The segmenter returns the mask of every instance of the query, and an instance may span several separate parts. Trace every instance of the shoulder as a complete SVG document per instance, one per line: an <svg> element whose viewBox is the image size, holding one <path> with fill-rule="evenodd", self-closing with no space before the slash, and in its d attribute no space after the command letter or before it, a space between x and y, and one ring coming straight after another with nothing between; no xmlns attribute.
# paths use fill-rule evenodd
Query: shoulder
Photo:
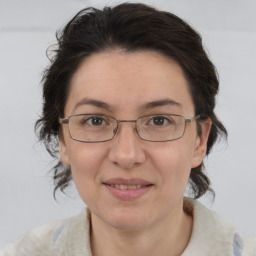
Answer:
<svg viewBox="0 0 256 256"><path fill-rule="evenodd" d="M80 235L79 233L83 232L87 235L89 227L87 219L87 210L81 212L78 216L55 222L42 226L36 228L27 232L15 242L10 244L5 247L3 256L19 256L38 255L42 256L51 255L67 255L68 247L72 242L71 240L76 236ZM61 254L62 249L66 253Z"/></svg>
<svg viewBox="0 0 256 256"><path fill-rule="evenodd" d="M67 220L63 221L60 221L52 223L39 227L36 228L27 232L15 242L8 245L6 247L4 251L4 256L28 255L32 255L36 252L40 255L47 255L51 244L53 243L54 237L55 232L62 226L66 224L69 221Z"/></svg>
<svg viewBox="0 0 256 256"><path fill-rule="evenodd" d="M243 244L244 252L243 256L256 256L256 238L248 237L245 236L241 238L243 239Z"/></svg>
<svg viewBox="0 0 256 256"><path fill-rule="evenodd" d="M194 200L186 199L192 206L193 218L194 221L192 234L190 242L188 246L183 255L198 255L196 256L205 255L210 255L215 256L219 255L242 256L256 256L256 239L247 237L240 233L236 226L224 220L217 214L213 211L207 208L200 203Z"/></svg>

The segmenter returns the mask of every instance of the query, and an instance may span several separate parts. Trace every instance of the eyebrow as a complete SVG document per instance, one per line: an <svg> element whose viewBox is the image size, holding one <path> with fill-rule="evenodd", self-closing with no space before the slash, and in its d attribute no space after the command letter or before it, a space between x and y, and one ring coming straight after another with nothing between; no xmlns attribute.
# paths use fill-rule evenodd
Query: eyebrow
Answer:
<svg viewBox="0 0 256 256"><path fill-rule="evenodd" d="M87 98L84 98L78 102L75 106L73 110L73 111L79 107L83 105L90 105L95 106L99 108L105 109L110 111L113 110L113 107L105 102L104 102L100 100L91 99ZM153 108L169 105L181 107L181 104L171 99L160 99L162 100L157 100L143 104L139 109L146 110Z"/></svg>
<svg viewBox="0 0 256 256"><path fill-rule="evenodd" d="M73 111L79 107L83 105L89 105L96 106L96 107L108 110L112 110L114 108L112 107L108 104L102 101L93 99L85 98L84 98L78 102L75 106L73 110Z"/></svg>
<svg viewBox="0 0 256 256"><path fill-rule="evenodd" d="M176 101L166 98L168 99L163 99L150 102L146 103L141 106L141 109L146 110L152 108L153 108L169 105L181 107L182 105Z"/></svg>

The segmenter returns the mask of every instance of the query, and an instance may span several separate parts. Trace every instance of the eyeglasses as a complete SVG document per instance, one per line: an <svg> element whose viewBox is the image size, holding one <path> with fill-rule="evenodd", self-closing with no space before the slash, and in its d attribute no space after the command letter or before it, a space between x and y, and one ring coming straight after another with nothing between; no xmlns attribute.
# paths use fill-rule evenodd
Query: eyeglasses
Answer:
<svg viewBox="0 0 256 256"><path fill-rule="evenodd" d="M142 140L154 142L164 142L176 140L181 138L184 134L186 126L186 123L191 123L192 121L200 118L200 115L187 119L180 115L172 114L161 114L149 115L140 117L136 120L118 120L113 117L105 115L91 114L79 114L77 115L73 115L67 118L60 118L59 121L61 125L68 124L69 131L70 135L73 140L81 142L90 143L105 142L111 140L117 134L119 127L120 123L127 122L131 123L135 123L135 129L137 133Z"/></svg>

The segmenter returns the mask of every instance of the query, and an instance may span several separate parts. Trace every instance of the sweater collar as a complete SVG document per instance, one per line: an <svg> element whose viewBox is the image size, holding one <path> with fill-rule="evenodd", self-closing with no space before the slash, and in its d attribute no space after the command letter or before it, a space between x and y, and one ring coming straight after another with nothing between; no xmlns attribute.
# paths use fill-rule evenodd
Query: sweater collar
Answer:
<svg viewBox="0 0 256 256"><path fill-rule="evenodd" d="M232 225L224 221L214 212L208 209L200 203L192 199L185 198L186 204L191 206L193 218L193 229L189 244L181 256L196 256L203 255L212 256L216 255L235 256L241 254L235 254L235 251L242 251L242 246L239 235L236 232L236 228ZM76 256L92 256L90 244L90 212L87 207L80 215L75 218L72 218L62 231L65 235L60 238L56 245L55 249L57 254L52 255L60 255L67 256L71 255Z"/></svg>
<svg viewBox="0 0 256 256"><path fill-rule="evenodd" d="M208 255L206 256L215 255L220 255L231 256L236 255L233 251L234 243L239 240L239 236L236 232L236 228L231 224L223 220L214 212L208 209L197 201L190 199L185 199L192 205L193 213L193 228L191 238L189 244L181 256Z"/></svg>

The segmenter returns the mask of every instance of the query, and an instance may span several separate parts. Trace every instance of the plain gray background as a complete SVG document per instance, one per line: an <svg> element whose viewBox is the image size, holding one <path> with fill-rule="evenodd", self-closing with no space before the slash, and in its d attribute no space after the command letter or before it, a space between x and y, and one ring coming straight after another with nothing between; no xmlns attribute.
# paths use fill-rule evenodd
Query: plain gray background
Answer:
<svg viewBox="0 0 256 256"><path fill-rule="evenodd" d="M78 214L84 206L72 186L68 191L70 197L58 195L58 204L54 200L52 194L53 186L49 169L52 165L51 159L40 144L36 143L36 138L33 130L34 124L41 111L41 90L40 83L41 73L48 62L45 53L47 47L55 42L55 31L67 22L76 12L85 7L91 6L100 7L123 2L119 1L43 0L0 0L0 138L0 156L1 160L0 181L0 249L6 243L14 240L27 230L50 221ZM256 171L256 99L256 0L250 0L156 0L146 1L140 1L170 11L185 19L201 33L207 51L219 71L220 83L220 91L217 101L217 113L226 126L229 132L229 139L227 144L221 142L206 161L206 168L216 192L216 198L213 204L207 196L200 200L213 209L224 218L235 224L245 233L256 237L256 225L255 221L256 211L255 189Z"/></svg>

